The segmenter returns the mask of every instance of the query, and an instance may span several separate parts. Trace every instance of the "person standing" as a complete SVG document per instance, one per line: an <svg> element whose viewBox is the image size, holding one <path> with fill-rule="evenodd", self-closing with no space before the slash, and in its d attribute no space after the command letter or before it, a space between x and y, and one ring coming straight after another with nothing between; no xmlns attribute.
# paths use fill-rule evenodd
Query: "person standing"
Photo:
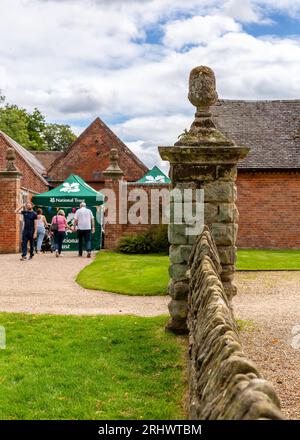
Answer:
<svg viewBox="0 0 300 440"><path fill-rule="evenodd" d="M41 208L38 208L37 211L37 253L41 252L43 240L46 232L46 228L48 227L48 224L46 219Z"/></svg>
<svg viewBox="0 0 300 440"><path fill-rule="evenodd" d="M51 224L51 230L54 235L55 251L56 257L59 257L61 254L63 242L65 238L66 234L66 229L68 229L72 230L68 225L65 215L65 213L61 208L57 213L57 215L53 216Z"/></svg>
<svg viewBox="0 0 300 440"><path fill-rule="evenodd" d="M24 222L22 234L22 252L21 261L27 260L27 247L29 241L30 247L30 255L29 259L31 260L34 255L34 241L37 237L37 214L33 210L33 204L30 202L28 202L24 205L19 207L15 212L23 214L23 220Z"/></svg>
<svg viewBox="0 0 300 440"><path fill-rule="evenodd" d="M79 245L79 256L81 257L83 253L83 240L84 240L87 253L87 258L91 258L92 241L91 243L92 236L95 232L95 223L93 214L91 210L86 207L86 203L82 202L80 205L80 209L77 210L75 214L75 220L74 224L77 229Z"/></svg>

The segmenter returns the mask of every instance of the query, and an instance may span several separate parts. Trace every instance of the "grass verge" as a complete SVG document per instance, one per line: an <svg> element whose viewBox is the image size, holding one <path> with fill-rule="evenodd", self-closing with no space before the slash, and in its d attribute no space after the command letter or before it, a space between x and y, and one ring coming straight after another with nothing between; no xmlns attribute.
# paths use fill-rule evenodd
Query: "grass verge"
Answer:
<svg viewBox="0 0 300 440"><path fill-rule="evenodd" d="M98 253L95 260L81 271L76 280L83 288L92 289L131 295L163 295L167 293L167 287L169 276L168 272L169 258L168 256L156 254L136 255L130 255L105 251Z"/></svg>
<svg viewBox="0 0 300 440"><path fill-rule="evenodd" d="M238 250L237 266L237 270L300 270L300 250L266 250L248 249L246 250Z"/></svg>
<svg viewBox="0 0 300 440"><path fill-rule="evenodd" d="M145 318L130 316L107 316L83 317L13 314L0 313L0 325L6 328L7 348L0 351L0 419L160 419L177 419L185 417L183 406L185 390L185 364L186 340L175 337L164 331L165 317Z"/></svg>
<svg viewBox="0 0 300 440"><path fill-rule="evenodd" d="M155 254L151 255L129 255L118 253L102 251L97 256L93 263L83 269L79 274L76 280L83 288L99 290L137 296L142 295L162 295L166 294L168 281L169 277L168 272L169 260L168 256ZM237 261L237 270L244 271L275 270L300 270L300 251L294 250L254 250L238 250Z"/></svg>

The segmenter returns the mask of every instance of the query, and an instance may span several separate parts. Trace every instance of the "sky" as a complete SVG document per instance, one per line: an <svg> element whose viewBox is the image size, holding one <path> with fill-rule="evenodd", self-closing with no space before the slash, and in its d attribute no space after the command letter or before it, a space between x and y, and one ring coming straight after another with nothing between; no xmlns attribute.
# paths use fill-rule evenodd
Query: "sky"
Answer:
<svg viewBox="0 0 300 440"><path fill-rule="evenodd" d="M150 167L156 164L166 170L167 165L160 160L157 150L157 145L173 145L183 130L190 127L195 109L187 99L189 71L195 66L208 65L216 72L218 96L225 99L300 99L300 0L70 0L0 0L0 89L8 101L31 110L37 107L46 115L49 122L66 123L78 134L98 116Z"/></svg>

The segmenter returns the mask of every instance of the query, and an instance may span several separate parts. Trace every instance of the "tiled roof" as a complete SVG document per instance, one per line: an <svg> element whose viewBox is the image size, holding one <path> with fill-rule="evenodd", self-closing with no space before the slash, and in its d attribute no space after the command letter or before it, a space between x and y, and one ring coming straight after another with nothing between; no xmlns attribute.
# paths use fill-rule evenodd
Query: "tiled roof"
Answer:
<svg viewBox="0 0 300 440"><path fill-rule="evenodd" d="M11 138L6 134L0 130L0 135L6 142L10 147L15 149L15 150L24 160L31 168L40 179L47 185L49 184L43 176L46 175L46 170L44 166L42 164L31 152L27 150Z"/></svg>
<svg viewBox="0 0 300 440"><path fill-rule="evenodd" d="M30 151L39 161L44 167L47 171L48 170L54 161L64 153L60 151Z"/></svg>
<svg viewBox="0 0 300 440"><path fill-rule="evenodd" d="M249 155L239 164L239 168L270 169L270 168L283 169L300 169L300 100L255 101L227 100L220 100L213 108L213 116L217 127L228 137L235 141L236 145L251 147Z"/></svg>

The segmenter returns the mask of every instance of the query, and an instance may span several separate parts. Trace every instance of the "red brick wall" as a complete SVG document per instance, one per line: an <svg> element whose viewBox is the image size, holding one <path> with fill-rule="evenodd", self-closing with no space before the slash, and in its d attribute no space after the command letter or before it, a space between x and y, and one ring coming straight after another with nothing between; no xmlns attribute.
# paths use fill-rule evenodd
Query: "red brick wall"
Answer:
<svg viewBox="0 0 300 440"><path fill-rule="evenodd" d="M0 173L0 198L2 206L0 220L0 253L15 253L19 251L20 235L20 226L19 215L16 214L15 211L19 203L20 179L15 177L9 177L3 173Z"/></svg>
<svg viewBox="0 0 300 440"><path fill-rule="evenodd" d="M164 188L169 190L169 185L145 184L141 184L137 185L128 185L128 192L135 189L142 189L147 193L148 197L148 218L149 224L145 225L146 224L139 224L135 225L129 224L125 225L124 232L124 234L128 235L130 234L139 233L149 229L150 226L151 228L151 190L158 190L158 191ZM128 202L128 212L130 208L130 207L136 202ZM160 197L160 215L161 217L162 204L162 200Z"/></svg>
<svg viewBox="0 0 300 440"><path fill-rule="evenodd" d="M151 225L150 223L151 219L151 189L159 190L163 188L168 188L168 185L153 185L147 184L143 185L139 184L137 185L131 184L127 186L128 193L135 189L141 189L145 190L148 196L148 216L149 224L136 224L134 225L129 223L124 225L116 224L106 224L105 229L105 249L112 249L117 247L119 240L121 236L126 235L137 234L149 229ZM118 200L119 195L118 188L118 182L115 182L114 185L116 195ZM127 213L130 209L130 208L135 202L128 201L127 205L128 207ZM117 202L117 220L119 213L119 205ZM160 211L161 209L161 198L160 200Z"/></svg>
<svg viewBox="0 0 300 440"><path fill-rule="evenodd" d="M237 245L240 247L249 248L300 249L300 172L243 172L239 170L237 182L238 193L239 227Z"/></svg>
<svg viewBox="0 0 300 440"><path fill-rule="evenodd" d="M16 159L15 164L18 170L22 173L21 182L22 187L28 190L32 190L37 193L41 193L48 190L48 186L39 178L28 164L24 160L17 152L16 155ZM0 137L0 171L6 168L6 152L9 147L6 143L4 139Z"/></svg>
<svg viewBox="0 0 300 440"><path fill-rule="evenodd" d="M104 178L102 172L109 166L110 162L109 156L111 148L117 148L119 156L119 164L124 174L125 179L131 181L136 181L146 173L147 169L142 163L137 160L133 154L100 119L96 119L78 138L69 150L62 156L53 163L48 172L50 179L54 186L63 181L71 174L77 174L89 184L98 189L104 182Z"/></svg>
<svg viewBox="0 0 300 440"><path fill-rule="evenodd" d="M300 172L243 172L239 171L237 182L238 193L239 227L237 246L245 248L300 249ZM112 248L117 244L121 235L135 234L143 231L150 226L141 224L135 225L128 224L126 225L106 225L106 248ZM147 185L139 186L149 192L153 186ZM130 185L128 187L128 191L138 186Z"/></svg>

